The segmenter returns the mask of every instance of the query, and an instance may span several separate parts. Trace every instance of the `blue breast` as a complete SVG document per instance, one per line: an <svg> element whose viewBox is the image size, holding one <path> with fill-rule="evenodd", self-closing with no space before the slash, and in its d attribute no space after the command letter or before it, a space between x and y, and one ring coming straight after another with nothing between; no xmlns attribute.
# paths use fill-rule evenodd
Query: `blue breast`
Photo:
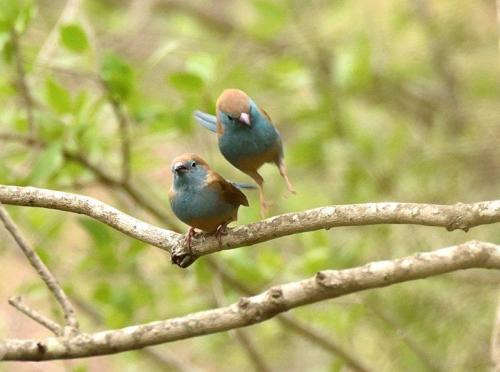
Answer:
<svg viewBox="0 0 500 372"><path fill-rule="evenodd" d="M276 146L280 141L280 136L278 132L265 116L261 114L253 101L250 101L250 114L252 122L251 128L243 124L236 124L224 125L224 133L219 139L219 148L224 157L232 163L268 152Z"/></svg>
<svg viewBox="0 0 500 372"><path fill-rule="evenodd" d="M194 220L205 219L226 221L231 216L236 206L228 203L221 199L220 195L212 189L207 187L204 187L197 190L190 188L184 188L177 190L171 204L173 210L177 217L185 223L190 224Z"/></svg>

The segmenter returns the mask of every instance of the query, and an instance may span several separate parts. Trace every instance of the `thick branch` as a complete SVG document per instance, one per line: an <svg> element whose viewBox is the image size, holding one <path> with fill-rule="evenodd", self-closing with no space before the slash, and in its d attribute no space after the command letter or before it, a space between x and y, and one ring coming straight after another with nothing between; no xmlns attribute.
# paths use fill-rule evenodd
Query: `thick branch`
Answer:
<svg viewBox="0 0 500 372"><path fill-rule="evenodd" d="M351 226L385 224L411 224L444 227L449 230L460 229L465 230L480 225L500 222L500 200L480 202L469 204L442 205L413 203L375 203L329 206L276 216L254 223L234 228L224 238L221 248L216 238L207 236L198 237L192 241L192 251L196 257L190 257L186 251L182 235L175 232L157 227L137 219L93 198L69 193L38 188L0 185L0 202L7 204L55 209L84 214L110 226L132 237L171 252L173 261L182 267L187 267L197 257L222 250L251 245L289 235L341 226Z"/></svg>
<svg viewBox="0 0 500 372"><path fill-rule="evenodd" d="M352 371L361 372L367 372L370 370L349 351L342 348L335 340L324 335L320 330L316 329L312 326L301 321L289 314L280 314L275 318L283 327L290 331L294 332L310 342L316 344L326 351L334 355L345 363ZM220 275L222 280L234 288L242 294L249 296L255 295L255 293L243 283L238 280L223 266L218 263L213 257L208 257L208 262L212 269Z"/></svg>
<svg viewBox="0 0 500 372"><path fill-rule="evenodd" d="M113 330L87 334L80 334L68 339L50 337L40 341L11 339L5 340L0 345L0 350L4 360L43 360L85 357L115 353L144 347L238 328L262 322L292 308L365 290L428 277L468 268L479 268L500 269L500 246L482 242L472 241L461 245L418 254L400 259L374 262L360 267L338 271L332 270L319 272L311 278L274 287L258 295L241 299L236 303L221 308L193 313L186 316Z"/></svg>
<svg viewBox="0 0 500 372"><path fill-rule="evenodd" d="M56 279L34 250L25 239L8 213L0 201L0 218L5 226L27 258L32 266L37 272L40 277L45 283L48 288L53 294L63 311L64 317L68 326L75 330L79 329L79 326L73 307L69 301L64 291Z"/></svg>

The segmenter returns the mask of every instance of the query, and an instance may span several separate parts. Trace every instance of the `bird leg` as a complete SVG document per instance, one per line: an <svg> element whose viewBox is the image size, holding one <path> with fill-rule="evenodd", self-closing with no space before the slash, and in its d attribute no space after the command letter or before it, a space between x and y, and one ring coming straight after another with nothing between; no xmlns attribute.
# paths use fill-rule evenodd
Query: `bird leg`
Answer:
<svg viewBox="0 0 500 372"><path fill-rule="evenodd" d="M258 186L259 192L261 218L265 218L267 215L269 208L269 204L265 199L263 185L264 180L263 179L257 171L252 171L247 173L248 175L254 179Z"/></svg>
<svg viewBox="0 0 500 372"><path fill-rule="evenodd" d="M293 187L288 177L288 172L287 167L283 160L282 160L277 164L279 169L280 174L284 179L286 183L288 190L291 194L296 194L296 192Z"/></svg>
<svg viewBox="0 0 500 372"><path fill-rule="evenodd" d="M196 234L195 229L194 227L190 227L187 233L185 238L187 246L188 251L191 256L192 254L191 243L192 239Z"/></svg>
<svg viewBox="0 0 500 372"><path fill-rule="evenodd" d="M220 250L222 247L222 237L223 235L227 235L228 231L227 230L227 225L231 222L229 221L226 222L218 226L214 234L218 241L219 247Z"/></svg>

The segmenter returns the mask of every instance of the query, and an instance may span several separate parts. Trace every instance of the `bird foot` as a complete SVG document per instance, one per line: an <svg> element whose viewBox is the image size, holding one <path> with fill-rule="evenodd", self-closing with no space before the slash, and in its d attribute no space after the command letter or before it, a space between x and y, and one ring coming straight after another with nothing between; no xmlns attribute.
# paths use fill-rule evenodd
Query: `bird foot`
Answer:
<svg viewBox="0 0 500 372"><path fill-rule="evenodd" d="M222 247L222 236L228 234L227 224L221 224L216 230L214 234L218 241L219 247L220 250Z"/></svg>
<svg viewBox="0 0 500 372"><path fill-rule="evenodd" d="M266 218L269 213L269 211L270 207L274 205L274 204L275 203L264 200L261 200L260 205L260 210L261 218Z"/></svg>
<svg viewBox="0 0 500 372"><path fill-rule="evenodd" d="M173 263L183 268L185 268L192 264L196 260L196 256L192 253L191 242L193 237L196 237L197 233L192 226L184 237L184 243L186 247L186 252L176 254L172 253L172 257L171 258Z"/></svg>

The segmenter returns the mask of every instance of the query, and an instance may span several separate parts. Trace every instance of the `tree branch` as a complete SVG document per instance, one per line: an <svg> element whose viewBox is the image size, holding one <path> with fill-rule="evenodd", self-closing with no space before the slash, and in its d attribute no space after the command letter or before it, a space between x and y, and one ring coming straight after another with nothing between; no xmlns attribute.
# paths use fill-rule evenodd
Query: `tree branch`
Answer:
<svg viewBox="0 0 500 372"><path fill-rule="evenodd" d="M345 363L352 371L361 372L369 372L368 368L352 354L348 351L344 349L332 339L327 337L320 331L311 326L305 324L290 314L278 314L276 319L282 326L288 330L296 333L308 341L317 345L326 351L334 355ZM207 258L208 263L214 271L218 273L223 281L239 291L241 293L247 296L255 295L256 293L235 278L225 267L221 265L212 257Z"/></svg>
<svg viewBox="0 0 500 372"><path fill-rule="evenodd" d="M64 332L62 327L58 324L40 313L24 304L20 295L15 297L10 297L8 301L11 306L12 306L22 313L51 331L57 336L62 336Z"/></svg>
<svg viewBox="0 0 500 372"><path fill-rule="evenodd" d="M330 206L279 215L254 223L233 228L224 239L221 247L215 237L203 235L192 240L193 258L186 250L183 235L158 227L137 219L91 197L40 188L0 185L0 202L7 204L55 209L87 215L119 231L144 242L166 250L171 253L173 262L182 267L187 267L198 257L219 251L251 245L289 235L305 232L342 226L354 226L384 224L409 224L444 227L449 231L459 229L466 231L475 226L500 222L500 200L489 201L467 204L444 205L412 203L372 203Z"/></svg>
<svg viewBox="0 0 500 372"><path fill-rule="evenodd" d="M11 38L13 54L15 62L17 74L17 85L22 98L24 102L28 126L29 131L32 136L36 130L34 115L33 110L33 99L30 92L27 81L26 76L26 72L23 64L23 60L21 50L19 39L19 35L14 26L11 30Z"/></svg>
<svg viewBox="0 0 500 372"><path fill-rule="evenodd" d="M172 221L172 217L144 196L134 184L129 181L123 182L119 179L112 176L100 166L91 162L86 156L68 149L63 149L62 153L66 160L71 161L78 164L92 173L99 181L108 186L118 188L124 191L131 199L139 204L143 208L161 221L170 228L176 228L178 225ZM20 135L16 133L0 133L0 140L15 142L25 146L32 146L41 148L45 148L46 144L42 141L32 136Z"/></svg>
<svg viewBox="0 0 500 372"><path fill-rule="evenodd" d="M131 149L130 132L130 124L128 119L120 102L114 97L108 84L104 80L100 79L100 82L105 92L119 126L119 130L121 153L121 182L125 183L129 182L131 170L131 154L130 147Z"/></svg>
<svg viewBox="0 0 500 372"><path fill-rule="evenodd" d="M253 342L244 330L236 329L229 331L229 335L237 341L240 345L246 354L249 360L252 364L255 371L260 372L270 372L271 370L264 358L261 355ZM213 292L216 304L219 307L223 306L223 303L225 300L224 290L222 286L222 276L218 271L216 277L213 283Z"/></svg>
<svg viewBox="0 0 500 372"><path fill-rule="evenodd" d="M500 246L485 242L471 241L466 243L399 259L373 262L360 267L343 270L330 270L318 272L315 276L304 280L273 287L262 293L252 297L241 298L238 302L225 307L193 313L186 316L90 334L79 334L70 338L58 338L50 337L43 340L30 340L8 339L0 343L0 352L5 360L43 360L75 358L109 354L141 348L147 346L230 330L262 322L290 309L315 302L338 297L364 290L383 287L402 282L420 279L469 268L477 268L500 269Z"/></svg>
<svg viewBox="0 0 500 372"><path fill-rule="evenodd" d="M20 231L0 201L0 218L5 226L27 258L32 266L37 272L48 288L53 294L63 311L66 324L74 330L78 330L79 325L75 315L74 309L64 291L47 267L22 235Z"/></svg>

